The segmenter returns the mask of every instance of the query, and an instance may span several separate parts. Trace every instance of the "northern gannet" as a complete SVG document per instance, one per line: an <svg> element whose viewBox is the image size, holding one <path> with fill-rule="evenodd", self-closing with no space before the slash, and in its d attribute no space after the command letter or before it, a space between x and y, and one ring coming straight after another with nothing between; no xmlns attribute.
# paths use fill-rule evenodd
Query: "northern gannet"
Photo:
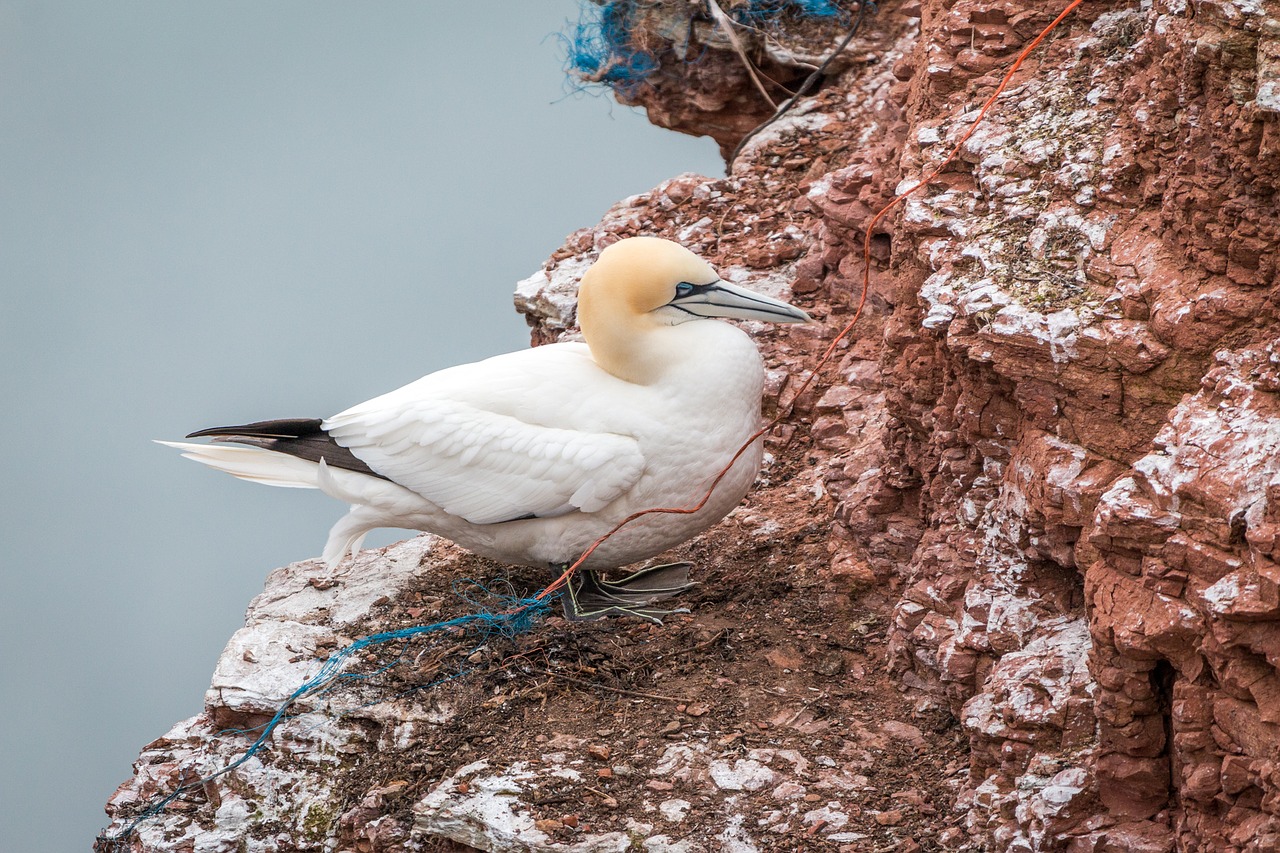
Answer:
<svg viewBox="0 0 1280 853"><path fill-rule="evenodd" d="M291 419L201 430L190 435L249 446L159 442L183 450L183 455L243 479L281 487L316 488L352 506L331 530L322 557L333 568L376 527L395 527L433 532L483 556L511 564L564 567L629 514L649 508L696 504L733 455L760 426L764 368L756 346L741 329L708 317L793 323L813 322L805 312L784 302L727 283L701 258L673 241L637 236L607 246L581 280L576 314L585 342L555 343L442 370L325 419ZM702 509L692 515L650 514L624 527L600 545L580 569L563 600L569 618L586 619L624 612L654 618L664 613L647 606L688 588L687 564L645 570L610 584L594 573L652 557L715 524L740 502L759 472L762 452L759 439L735 463Z"/></svg>

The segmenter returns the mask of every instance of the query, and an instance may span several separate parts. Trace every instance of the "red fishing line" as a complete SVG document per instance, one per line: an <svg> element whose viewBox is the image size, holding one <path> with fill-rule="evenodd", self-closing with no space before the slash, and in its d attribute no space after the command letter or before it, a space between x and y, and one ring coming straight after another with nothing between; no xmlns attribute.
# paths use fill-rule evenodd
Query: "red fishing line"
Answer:
<svg viewBox="0 0 1280 853"><path fill-rule="evenodd" d="M929 184L955 159L964 143L971 137L1025 60L1062 21L1084 1L1073 1L1019 53L996 88L983 104L977 116L944 159L916 184L890 201L869 220L864 230L863 249L863 270L861 294L853 316L833 339L792 397L792 405L808 388L830 360L840 342L848 336L860 318L864 309L869 288L871 239L874 227L897 205ZM593 543L551 584L534 597L533 602L541 602L562 589L578 569L600 545L624 527L645 516L656 514L693 514L705 506L719 484L746 450L758 439L790 415L791 405L782 408L782 412L753 434L739 449L714 479L703 496L695 504L685 507L655 507L636 512L625 518ZM516 609L524 609L534 605L528 604Z"/></svg>

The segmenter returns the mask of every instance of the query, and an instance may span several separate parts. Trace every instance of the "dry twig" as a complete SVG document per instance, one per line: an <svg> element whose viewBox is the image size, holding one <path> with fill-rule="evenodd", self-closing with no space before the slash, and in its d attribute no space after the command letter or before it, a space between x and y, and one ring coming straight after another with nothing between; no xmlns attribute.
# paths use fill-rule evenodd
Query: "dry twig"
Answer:
<svg viewBox="0 0 1280 853"><path fill-rule="evenodd" d="M723 29L734 50L738 55L753 82L762 96L772 109L777 110L778 106L770 96L754 65L748 57L735 29L736 24L723 10L715 0L707 0L708 6L713 19Z"/></svg>

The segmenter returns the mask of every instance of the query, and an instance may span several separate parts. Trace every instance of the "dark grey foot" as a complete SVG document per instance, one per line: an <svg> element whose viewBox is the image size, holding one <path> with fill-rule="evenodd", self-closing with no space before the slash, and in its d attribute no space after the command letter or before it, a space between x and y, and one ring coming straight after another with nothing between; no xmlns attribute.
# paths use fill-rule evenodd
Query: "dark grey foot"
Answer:
<svg viewBox="0 0 1280 853"><path fill-rule="evenodd" d="M561 596L565 617L572 621L593 621L610 616L632 615L660 623L662 618L672 613L688 612L687 609L664 610L649 605L675 597L694 586L688 576L692 563L681 562L643 569L617 581L604 581L595 571L580 569L572 577Z"/></svg>

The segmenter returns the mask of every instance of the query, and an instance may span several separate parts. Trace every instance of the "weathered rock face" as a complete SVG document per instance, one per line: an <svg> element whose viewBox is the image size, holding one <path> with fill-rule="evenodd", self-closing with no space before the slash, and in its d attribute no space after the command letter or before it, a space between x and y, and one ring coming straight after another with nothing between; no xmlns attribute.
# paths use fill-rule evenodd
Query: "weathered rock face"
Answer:
<svg viewBox="0 0 1280 853"><path fill-rule="evenodd" d="M789 414L767 440L770 460L757 493L717 531L686 549L708 567L693 618L642 636L687 700L676 714L616 705L666 691L629 679L654 669L653 655L628 659L637 630L607 635L556 624L556 634L598 678L614 661L632 666L609 705L490 677L474 699L408 699L285 733L271 766L331 812L278 814L277 842L227 792L173 813L134 849L211 849L249 837L261 849L423 850L443 837L484 849L684 850L936 848L1041 851L1280 850L1280 334L1275 301L1280 234L1280 2L1085 2L1029 60L955 162L876 227L866 313L814 388L795 397L808 369L859 301L863 226L879 208L941 163L1018 50L1061 10L1040 3L931 0L883 8L849 49L855 61L746 146L726 179L682 175L618 205L597 226L576 233L516 295L539 343L572 334L575 281L603 245L632 234L669 235L710 259L725 276L810 307L830 331L756 329L770 372L765 414ZM219 667L207 714L153 744L111 806L121 817L183 767L209 769L233 755L212 736L229 712L267 714L288 678L252 702L266 664L249 650L263 623L254 615ZM660 124L714 135L727 150L768 112L732 51L692 68L674 64L657 85L629 92ZM308 611L299 588L296 646L353 635L335 610ZM387 620L418 617L419 579L386 579ZM455 755L458 729L509 725L509 747L473 738ZM359 786L317 771L311 753L362 767ZM256 787L245 781L241 805L285 809ZM451 552L422 558L435 575L464 564ZM502 661L549 654L537 641ZM967 749L967 771L952 763L959 733ZM537 718L560 726L537 741ZM701 21L698 39L715 44L714 28Z"/></svg>
<svg viewBox="0 0 1280 853"><path fill-rule="evenodd" d="M1274 307L1280 131L1270 80L1278 9L1254 4L1154 4L1140 11L1087 3L1064 33L1046 45L952 165L884 231L894 241L889 270L895 283L882 360L890 422L876 503L865 490L846 496L837 510L882 579L906 584L896 612L893 661L906 683L947 701L971 732L973 784L965 798L972 828L1001 848L1055 849L1078 837L1084 849L1273 849L1277 844L1275 756L1280 745L1267 708L1278 662L1263 638L1276 633L1264 517L1276 441L1266 353L1276 335ZM825 177L809 194L824 217L825 257L857 257L857 227L889 187L927 173L972 120L975 97L1057 10L1031 4L926 3L916 52L900 64L909 146L890 174L851 166ZM1094 645L1085 671L1085 619Z"/></svg>
<svg viewBox="0 0 1280 853"><path fill-rule="evenodd" d="M837 7L822 0L796 3L744 2L740 0L668 0L640 3L627 0L592 0L605 8L603 16L615 22L599 34L612 50L624 55L638 52L648 73L614 84L614 94L623 104L644 107L651 122L676 131L715 138L726 158L749 132L765 121L827 57L834 56L825 73L832 77L860 62L862 55L855 51L833 54L846 22L834 12ZM581 73L584 82L600 82L600 68L595 74ZM805 13L805 7L825 8L825 14ZM602 65L606 68L619 57L607 57ZM729 25L731 15L743 25Z"/></svg>
<svg viewBox="0 0 1280 853"><path fill-rule="evenodd" d="M974 741L971 827L984 827L999 846L1055 847L1054 835L1125 849L1273 849L1278 825L1261 801L1278 790L1266 775L1280 742L1261 711L1276 661L1257 644L1270 631L1261 578L1269 559L1247 536L1249 509L1260 526L1276 441L1261 352L1275 337L1277 118L1253 59L1271 51L1263 9L1243 4L1156 4L1144 11L1084 7L1076 24L1047 48L929 193L906 204L894 256L901 297L890 321L884 366L902 392L889 395L898 479L919 482L903 496L925 528L909 559L904 600L897 610L897 666L958 707ZM993 69L1053 11L958 3L926 5L922 48L931 60L908 79L916 104L902 178L918 176L967 122L968 85ZM1081 647L1054 642L1086 617L1094 643L1088 664L1096 682L1083 677ZM1234 630L1243 610L1253 614L1249 638ZM1036 803L1056 786L1059 801L1047 812ZM1063 771L1076 774L1070 798L1058 783ZM1025 654L1039 658L1032 667L1010 667Z"/></svg>
<svg viewBox="0 0 1280 853"><path fill-rule="evenodd" d="M1102 801L1111 813L1151 819L1179 799L1184 806L1174 812L1175 829L1188 847L1210 838L1221 848L1275 849L1280 847L1278 748L1280 744L1280 593L1280 570L1275 563L1277 474L1280 469L1280 401L1274 341L1260 349L1219 350L1199 392L1182 400L1153 442L1153 448L1103 494L1091 538L1101 557L1088 569L1086 589L1098 645L1092 665L1100 685L1098 708L1101 742L1108 748L1099 763Z"/></svg>

